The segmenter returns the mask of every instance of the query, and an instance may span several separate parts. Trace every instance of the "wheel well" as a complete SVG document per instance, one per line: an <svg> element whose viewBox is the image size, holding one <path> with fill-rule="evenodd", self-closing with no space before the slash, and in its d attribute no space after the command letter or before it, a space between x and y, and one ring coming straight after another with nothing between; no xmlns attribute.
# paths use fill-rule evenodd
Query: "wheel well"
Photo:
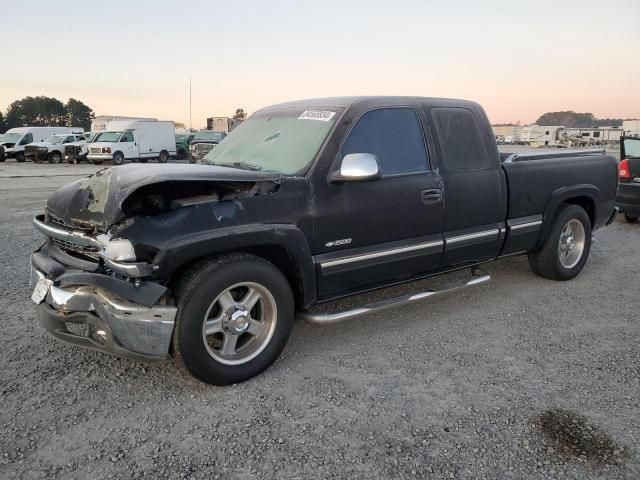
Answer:
<svg viewBox="0 0 640 480"><path fill-rule="evenodd" d="M583 208L587 213L589 217L592 228L595 223L595 204L592 198L584 196L577 197L568 199L563 202L565 204L572 204L577 205Z"/></svg>
<svg viewBox="0 0 640 480"><path fill-rule="evenodd" d="M223 251L210 255L193 259L182 266L174 272L169 283L172 288L178 279L195 264L203 261L203 259L234 252L242 252L249 253L262 258L268 261L274 265L284 274L291 288L294 298L296 306L299 307L303 304L304 294L302 276L295 261L287 251L282 247L271 245L261 245L263 246L247 247L231 251Z"/></svg>

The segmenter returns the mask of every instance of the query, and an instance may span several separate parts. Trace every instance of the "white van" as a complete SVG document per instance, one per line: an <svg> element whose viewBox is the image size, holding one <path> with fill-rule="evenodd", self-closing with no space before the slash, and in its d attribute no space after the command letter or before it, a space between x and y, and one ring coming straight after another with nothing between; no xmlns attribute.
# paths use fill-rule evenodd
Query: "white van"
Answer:
<svg viewBox="0 0 640 480"><path fill-rule="evenodd" d="M84 132L82 128L68 127L18 127L10 129L5 133L0 136L0 162L2 162L7 158L14 158L19 162L25 162L24 150L26 145L36 142L43 142L55 134L71 134Z"/></svg>
<svg viewBox="0 0 640 480"><path fill-rule="evenodd" d="M113 160L114 165L121 165L127 160L145 163L150 159L156 159L163 164L176 155L175 130L173 121L157 121L135 120L133 121L113 121L109 123L109 130L101 133L89 147L87 158L95 164L100 164L107 160Z"/></svg>

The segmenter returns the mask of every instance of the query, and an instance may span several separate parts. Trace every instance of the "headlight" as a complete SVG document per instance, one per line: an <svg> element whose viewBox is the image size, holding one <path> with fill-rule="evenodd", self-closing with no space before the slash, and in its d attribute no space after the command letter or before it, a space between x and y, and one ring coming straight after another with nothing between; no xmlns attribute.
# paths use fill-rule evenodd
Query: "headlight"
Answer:
<svg viewBox="0 0 640 480"><path fill-rule="evenodd" d="M102 149L102 153L111 153L111 148L109 147L103 147Z"/></svg>
<svg viewBox="0 0 640 480"><path fill-rule="evenodd" d="M103 256L114 261L135 261L136 259L134 248L130 241L126 239L116 239L105 242L104 247Z"/></svg>

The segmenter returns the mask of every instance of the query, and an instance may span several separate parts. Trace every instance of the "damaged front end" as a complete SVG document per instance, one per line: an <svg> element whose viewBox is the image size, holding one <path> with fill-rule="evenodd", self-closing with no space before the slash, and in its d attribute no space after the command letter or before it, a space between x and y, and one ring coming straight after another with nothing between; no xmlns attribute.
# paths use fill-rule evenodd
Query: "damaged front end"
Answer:
<svg viewBox="0 0 640 480"><path fill-rule="evenodd" d="M220 211L238 198L276 191L279 175L211 166L171 164L159 169L155 166L137 165L107 169L61 188L48 201L45 214L36 216L33 221L35 228L45 236L46 242L31 257L33 293L32 299L37 303L41 322L56 338L69 343L121 356L145 360L166 359L168 355L177 310L167 285L168 281L154 261L159 247L151 247L148 238L176 234L163 219L150 234L150 228L138 226L149 219L161 218L178 210L186 210L214 203Z"/></svg>

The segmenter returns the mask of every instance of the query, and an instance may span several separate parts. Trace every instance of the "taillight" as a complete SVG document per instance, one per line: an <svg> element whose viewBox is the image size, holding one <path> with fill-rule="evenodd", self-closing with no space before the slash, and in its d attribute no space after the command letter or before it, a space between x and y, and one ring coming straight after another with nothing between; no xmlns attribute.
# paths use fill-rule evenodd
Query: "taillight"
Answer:
<svg viewBox="0 0 640 480"><path fill-rule="evenodd" d="M618 171L619 179L622 180L627 181L631 179L631 175L630 173L628 164L628 160L624 159L618 164Z"/></svg>

